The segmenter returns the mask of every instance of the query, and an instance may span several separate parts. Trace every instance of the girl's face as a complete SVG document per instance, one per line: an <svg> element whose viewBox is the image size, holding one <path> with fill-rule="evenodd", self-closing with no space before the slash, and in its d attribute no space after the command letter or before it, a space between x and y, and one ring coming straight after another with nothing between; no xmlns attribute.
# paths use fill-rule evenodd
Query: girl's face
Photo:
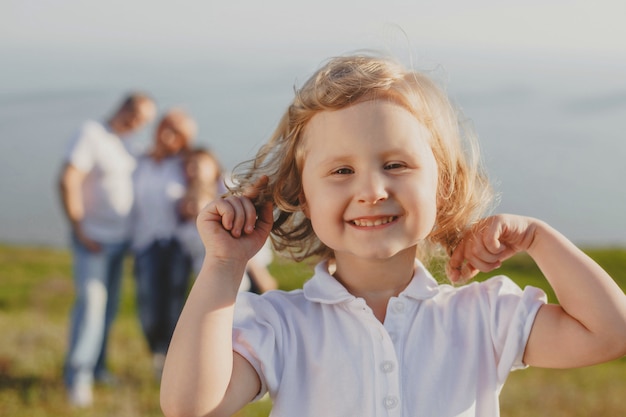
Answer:
<svg viewBox="0 0 626 417"><path fill-rule="evenodd" d="M314 116L306 126L304 133L305 160L302 173L304 210L320 240L333 250L338 261L344 256L371 259L385 259L409 250L415 251L416 244L430 233L435 223L437 200L438 167L429 144L429 132L415 117L401 106L385 101L368 101L335 111L324 111Z"/></svg>

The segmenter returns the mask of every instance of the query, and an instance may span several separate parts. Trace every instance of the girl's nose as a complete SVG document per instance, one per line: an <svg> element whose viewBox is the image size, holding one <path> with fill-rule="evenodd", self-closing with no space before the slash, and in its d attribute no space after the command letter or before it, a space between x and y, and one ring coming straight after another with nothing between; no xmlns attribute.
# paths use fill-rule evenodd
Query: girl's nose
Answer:
<svg viewBox="0 0 626 417"><path fill-rule="evenodd" d="M385 200L388 198L387 183L380 173L371 173L362 176L361 180L358 185L357 196L358 202L368 204L376 204Z"/></svg>

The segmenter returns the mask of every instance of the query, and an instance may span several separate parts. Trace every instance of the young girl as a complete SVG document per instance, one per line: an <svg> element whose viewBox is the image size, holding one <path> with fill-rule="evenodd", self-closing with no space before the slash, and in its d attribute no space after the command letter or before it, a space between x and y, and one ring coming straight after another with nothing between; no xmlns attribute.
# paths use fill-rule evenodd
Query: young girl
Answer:
<svg viewBox="0 0 626 417"><path fill-rule="evenodd" d="M383 57L351 56L332 59L300 88L269 143L262 149L229 197L214 200L198 216L197 224L208 254L180 319L167 358L160 395L166 416L228 416L269 391L275 416L499 416L498 395L509 372L527 365L560 368L586 366L620 357L626 353L626 296L602 269L548 224L532 218L503 214L481 219L491 195L487 180L472 152L475 146L461 141L456 115L444 94L430 80ZM246 263L262 245L271 231L276 249L290 253L297 260L319 255L321 261L302 290L235 297ZM439 285L422 264L437 246L451 254L446 270L452 283L468 280L479 271L492 271L513 254L524 251L534 259L557 294L561 305L549 305L542 291L528 286L523 290L503 275L464 286Z"/></svg>

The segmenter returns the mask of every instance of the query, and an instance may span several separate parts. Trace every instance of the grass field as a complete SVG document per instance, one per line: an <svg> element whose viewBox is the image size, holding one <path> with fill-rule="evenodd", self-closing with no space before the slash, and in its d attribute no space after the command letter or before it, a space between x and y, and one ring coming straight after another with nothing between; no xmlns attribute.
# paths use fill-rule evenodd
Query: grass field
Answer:
<svg viewBox="0 0 626 417"><path fill-rule="evenodd" d="M0 417L96 416L143 417L162 416L158 403L158 384L153 378L148 350L141 335L135 313L133 280L130 276L130 260L127 264L120 315L113 328L110 351L111 370L119 377L119 384L113 387L96 387L94 408L78 411L68 407L61 379L61 368L66 346L67 320L73 297L73 289L70 272L71 264L69 253L60 249L0 246ZM626 358L606 364L587 368L563 371L531 369L512 373L502 394L502 415L506 417L575 416L626 416ZM587 252L609 271L622 287L626 289L626 249L599 249ZM537 270L526 256L518 256L508 262L501 270L522 285L530 284L547 288ZM279 280L282 289L298 288L310 273L309 266L277 261L272 266L272 272ZM242 409L237 417L254 417L267 416L271 407L268 399Z"/></svg>

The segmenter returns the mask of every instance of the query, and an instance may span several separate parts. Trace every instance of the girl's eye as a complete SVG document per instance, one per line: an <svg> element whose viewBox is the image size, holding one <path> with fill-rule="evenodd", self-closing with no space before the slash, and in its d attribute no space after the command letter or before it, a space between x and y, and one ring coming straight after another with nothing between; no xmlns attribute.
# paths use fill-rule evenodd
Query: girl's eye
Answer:
<svg viewBox="0 0 626 417"><path fill-rule="evenodd" d="M384 166L384 169L386 170L390 170L402 168L405 166L401 163L397 162L392 162L394 163L389 163Z"/></svg>
<svg viewBox="0 0 626 417"><path fill-rule="evenodd" d="M332 174L335 175L345 175L353 173L353 170L349 168L347 168L343 167L345 168L340 168L333 171Z"/></svg>

